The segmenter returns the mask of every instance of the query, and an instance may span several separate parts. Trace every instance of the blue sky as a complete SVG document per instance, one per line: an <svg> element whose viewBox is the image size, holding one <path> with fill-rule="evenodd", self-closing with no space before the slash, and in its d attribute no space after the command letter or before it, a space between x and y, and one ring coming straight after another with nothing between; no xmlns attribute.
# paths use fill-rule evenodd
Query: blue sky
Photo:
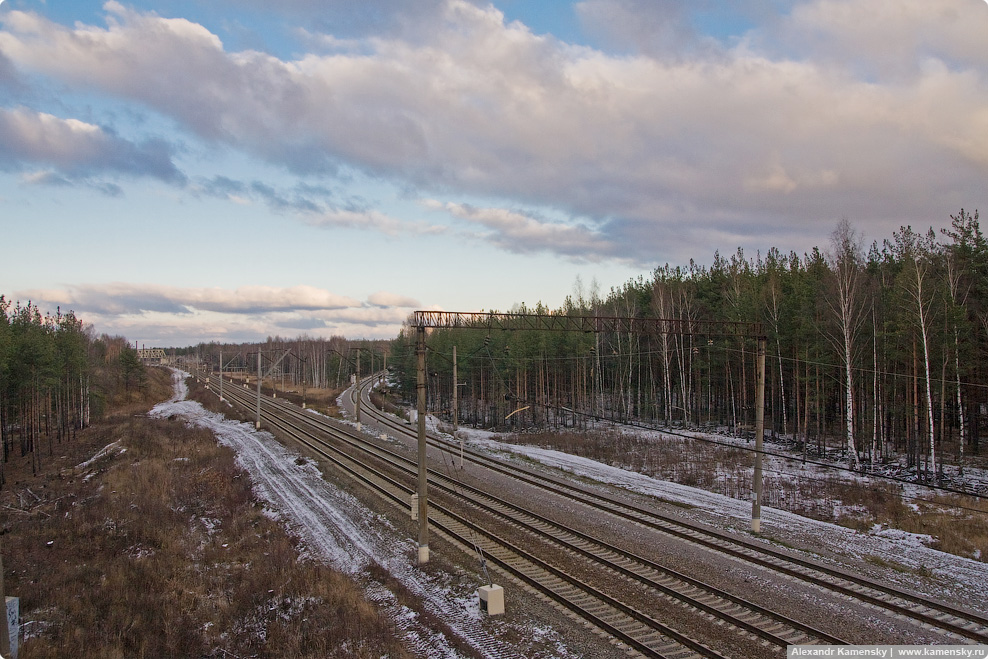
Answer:
<svg viewBox="0 0 988 659"><path fill-rule="evenodd" d="M73 311L97 329L149 345L172 346L212 340L257 340L273 334L391 338L412 309L508 309L518 303L560 305L578 279L606 290L664 264L711 263L715 251L825 248L837 223L845 216L867 241L885 238L901 225L942 226L961 208L988 208L988 4L982 0L807 0L803 2L691 0L474 1L164 0L157 2L4 0L0 6L0 294Z"/></svg>

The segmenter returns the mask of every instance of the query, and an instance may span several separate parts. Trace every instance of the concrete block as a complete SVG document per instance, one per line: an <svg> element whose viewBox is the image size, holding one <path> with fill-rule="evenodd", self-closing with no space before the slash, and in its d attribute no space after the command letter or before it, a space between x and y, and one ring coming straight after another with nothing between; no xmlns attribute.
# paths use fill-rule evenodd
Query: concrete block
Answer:
<svg viewBox="0 0 988 659"><path fill-rule="evenodd" d="M481 609L490 615L499 615L504 614L505 610L503 588L498 585L493 584L481 587L478 591Z"/></svg>
<svg viewBox="0 0 988 659"><path fill-rule="evenodd" d="M15 597L6 597L6 609L10 643L10 654L4 659L16 659L18 652L19 626L19 598Z"/></svg>

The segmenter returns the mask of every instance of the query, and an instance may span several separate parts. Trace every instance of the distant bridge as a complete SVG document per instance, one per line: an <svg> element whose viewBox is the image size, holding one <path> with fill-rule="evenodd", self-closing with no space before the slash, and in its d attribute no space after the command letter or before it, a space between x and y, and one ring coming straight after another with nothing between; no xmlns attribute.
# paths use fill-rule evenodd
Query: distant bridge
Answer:
<svg viewBox="0 0 988 659"><path fill-rule="evenodd" d="M145 364L162 364L167 362L168 360L164 349L158 348L153 348L149 349L138 349L137 351L139 359Z"/></svg>

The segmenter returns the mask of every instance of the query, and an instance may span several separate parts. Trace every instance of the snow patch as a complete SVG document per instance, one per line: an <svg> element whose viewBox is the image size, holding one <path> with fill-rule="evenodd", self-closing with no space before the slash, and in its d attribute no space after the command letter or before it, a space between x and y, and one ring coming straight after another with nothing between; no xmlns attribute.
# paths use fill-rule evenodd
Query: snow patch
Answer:
<svg viewBox="0 0 988 659"><path fill-rule="evenodd" d="M119 447L120 442L119 440L110 444L109 444L100 450L89 459L75 466L75 469L79 470L83 470L87 469L100 459L105 457L114 452L121 454L126 452L126 447Z"/></svg>
<svg viewBox="0 0 988 659"><path fill-rule="evenodd" d="M367 566L374 562L380 565L410 591L426 600L428 609L447 622L462 637L470 642L481 656L493 657L515 655L513 649L492 636L487 627L498 629L501 622L482 619L476 601L466 595L458 596L412 563L417 544L410 538L400 536L390 522L366 508L359 500L324 481L316 463L283 446L268 433L255 430L253 425L229 420L202 407L198 402L187 400L186 372L173 370L174 397L154 407L148 415L157 418L180 417L191 425L211 430L222 444L236 451L238 465L250 474L255 494L266 506L265 512L285 524L311 554L352 577L361 578ZM398 628L407 635L411 646L422 650L423 656L454 657L460 656L444 636L419 625L415 613L397 605L392 594L381 588L368 591L368 598L387 611Z"/></svg>
<svg viewBox="0 0 988 659"><path fill-rule="evenodd" d="M863 561L877 558L915 571L934 575L945 585L951 583L980 599L988 598L988 564L936 550L929 547L936 540L930 536L883 528L863 533L828 522L814 520L785 511L762 506L762 532L814 539L835 551ZM573 474L681 505L685 508L697 509L732 522L739 528L744 528L750 520L751 506L749 502L654 478L555 450L500 442L490 438L496 435L469 430L472 445L490 452L505 455L518 455Z"/></svg>
<svg viewBox="0 0 988 659"><path fill-rule="evenodd" d="M935 538L928 534L919 534L911 533L894 528L884 527L880 524L876 524L868 531L869 535L894 540L900 543L912 546L927 546L931 545L935 542Z"/></svg>

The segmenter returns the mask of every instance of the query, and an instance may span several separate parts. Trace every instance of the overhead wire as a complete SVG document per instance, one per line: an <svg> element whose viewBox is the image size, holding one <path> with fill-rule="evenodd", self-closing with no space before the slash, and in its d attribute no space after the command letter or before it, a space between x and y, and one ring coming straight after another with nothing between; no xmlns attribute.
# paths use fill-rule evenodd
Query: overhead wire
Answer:
<svg viewBox="0 0 988 659"><path fill-rule="evenodd" d="M895 482L901 485L909 485L960 496L967 496L988 501L988 494L918 481L887 474L864 472L841 465L762 449L761 454L792 462L819 467L824 469ZM551 358L546 356L530 357L496 357L490 350L489 335L480 347L465 357L465 361L475 358L482 350L486 353L481 357L490 362L493 374L511 400L552 410L558 407L519 397L501 375L497 367L499 362L510 360L525 363L554 360L565 361L594 359L593 354ZM613 423L652 430L705 443L738 449L755 453L756 449L710 438L688 435L664 428L638 422L610 420L600 415L567 409L572 414ZM792 361L843 370L843 365L796 359L775 353L766 355L774 360ZM745 351L725 345L708 344L694 347L742 355L752 355L754 351ZM627 358L634 355L649 356L665 352L660 350L616 353L605 357ZM904 498L942 505L950 505L904 494ZM893 377L913 377L879 369L878 374ZM857 369L859 373L876 374L875 369ZM790 472L780 472L780 474L797 475ZM968 509L973 511L984 512L976 509ZM957 505L961 509L969 508Z"/></svg>
<svg viewBox="0 0 988 659"><path fill-rule="evenodd" d="M455 466L451 471L451 466L447 459L447 455L448 451L444 449L444 443L439 443L438 448L443 466L443 471L448 481L452 483L452 487L455 494L463 500L468 500L466 495L462 490L460 480L456 473ZM480 566L487 584L494 585L488 570L486 554L479 543L479 537L471 526L467 526L466 532L474 550L477 554L480 562ZM453 457L450 452L450 462L453 462ZM463 514L469 518L469 512ZM442 356L440 352L435 354ZM426 355L428 358L428 350Z"/></svg>

